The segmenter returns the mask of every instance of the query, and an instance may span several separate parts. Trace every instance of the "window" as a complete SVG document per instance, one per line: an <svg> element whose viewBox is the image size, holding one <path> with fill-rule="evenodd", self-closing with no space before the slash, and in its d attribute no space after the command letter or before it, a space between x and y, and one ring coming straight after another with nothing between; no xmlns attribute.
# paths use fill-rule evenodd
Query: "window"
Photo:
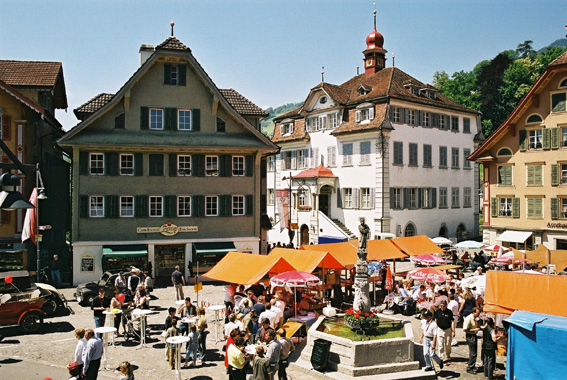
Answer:
<svg viewBox="0 0 567 380"><path fill-rule="evenodd" d="M560 182L562 185L567 184L567 164L561 164L560 167L561 172L560 175Z"/></svg>
<svg viewBox="0 0 567 380"><path fill-rule="evenodd" d="M336 150L337 150L335 146L329 146L327 150L327 156L328 166L331 167L336 167Z"/></svg>
<svg viewBox="0 0 567 380"><path fill-rule="evenodd" d="M392 120L390 121L397 123L401 123L401 113L402 109L399 107L392 107Z"/></svg>
<svg viewBox="0 0 567 380"><path fill-rule="evenodd" d="M528 197L527 199L526 197L527 205L527 217L530 218L542 218L543 216L543 198L537 197Z"/></svg>
<svg viewBox="0 0 567 380"><path fill-rule="evenodd" d="M303 150L298 150L298 169L303 169L308 167L309 157L309 150L307 149L301 149Z"/></svg>
<svg viewBox="0 0 567 380"><path fill-rule="evenodd" d="M205 172L206 176L218 176L218 156L206 156L205 159Z"/></svg>
<svg viewBox="0 0 567 380"><path fill-rule="evenodd" d="M562 147L566 147L567 145L567 128L563 127L562 129L561 127L561 145Z"/></svg>
<svg viewBox="0 0 567 380"><path fill-rule="evenodd" d="M166 63L164 65L164 84L169 85L173 85L186 86L186 69L185 65L177 65Z"/></svg>
<svg viewBox="0 0 567 380"><path fill-rule="evenodd" d="M427 127L427 128L431 127L431 116L430 112L423 112L422 117L423 117L422 121L423 127Z"/></svg>
<svg viewBox="0 0 567 380"><path fill-rule="evenodd" d="M104 154L100 153L90 153L89 158L89 173L92 175L104 175Z"/></svg>
<svg viewBox="0 0 567 380"><path fill-rule="evenodd" d="M445 130L447 129L446 120L446 116L444 115L439 115L439 129L441 130Z"/></svg>
<svg viewBox="0 0 567 380"><path fill-rule="evenodd" d="M272 172L275 171L276 166L275 157L276 156L271 156L267 158L267 161L268 171Z"/></svg>
<svg viewBox="0 0 567 380"><path fill-rule="evenodd" d="M149 199L149 216L152 217L162 217L163 215L163 197L161 196L150 196Z"/></svg>
<svg viewBox="0 0 567 380"><path fill-rule="evenodd" d="M327 129L327 117L326 115L324 116L320 116L319 119L319 128L320 130L324 130Z"/></svg>
<svg viewBox="0 0 567 380"><path fill-rule="evenodd" d="M556 93L551 95L552 107L552 112L561 112L566 111L566 102L567 94L566 92L562 92L560 93Z"/></svg>
<svg viewBox="0 0 567 380"><path fill-rule="evenodd" d="M459 148L452 148L452 166L451 164L452 169L459 169L460 161L460 155Z"/></svg>
<svg viewBox="0 0 567 380"><path fill-rule="evenodd" d="M441 146L439 148L439 167L442 168L447 168L447 147Z"/></svg>
<svg viewBox="0 0 567 380"><path fill-rule="evenodd" d="M298 191L297 200L298 206L302 206L303 207L305 206L309 206L308 195L307 191L305 189L301 188Z"/></svg>
<svg viewBox="0 0 567 380"><path fill-rule="evenodd" d="M245 174L245 160L244 156L233 156L232 159L232 175L235 176L244 176Z"/></svg>
<svg viewBox="0 0 567 380"><path fill-rule="evenodd" d="M134 155L132 154L120 154L120 175L134 175Z"/></svg>
<svg viewBox="0 0 567 380"><path fill-rule="evenodd" d="M353 192L352 188L343 188L343 208L353 208Z"/></svg>
<svg viewBox="0 0 567 380"><path fill-rule="evenodd" d="M362 165L366 165L370 164L371 143L370 141L365 141L360 143L360 164Z"/></svg>
<svg viewBox="0 0 567 380"><path fill-rule="evenodd" d="M403 165L403 143L401 142L394 142L393 145L393 164L396 165Z"/></svg>
<svg viewBox="0 0 567 380"><path fill-rule="evenodd" d="M543 122L543 118L538 114L531 114L526 120L526 124L531 124L536 123L538 124Z"/></svg>
<svg viewBox="0 0 567 380"><path fill-rule="evenodd" d="M191 174L191 156L189 155L178 155L177 157L178 161L177 166L177 170L178 176L190 176Z"/></svg>
<svg viewBox="0 0 567 380"><path fill-rule="evenodd" d="M374 107L369 107L371 108L366 108L358 110L356 110L355 114L355 118L357 123L367 123L374 119Z"/></svg>
<svg viewBox="0 0 567 380"><path fill-rule="evenodd" d="M408 166L418 166L418 145L414 143L409 143L409 161Z"/></svg>
<svg viewBox="0 0 567 380"><path fill-rule="evenodd" d="M472 189L469 187L465 187L464 190L464 195L463 206L464 208L468 208L472 207Z"/></svg>
<svg viewBox="0 0 567 380"><path fill-rule="evenodd" d="M178 112L178 130L191 130L191 110L183 109L179 109Z"/></svg>
<svg viewBox="0 0 567 380"><path fill-rule="evenodd" d="M154 108L150 108L149 112L150 114L150 124L149 128L152 130L163 130L163 109Z"/></svg>
<svg viewBox="0 0 567 380"><path fill-rule="evenodd" d="M114 128L117 129L125 129L125 113L123 112L115 116L114 123Z"/></svg>
<svg viewBox="0 0 567 380"><path fill-rule="evenodd" d="M235 216L241 216L245 214L244 201L244 195L233 195L232 198L232 215Z"/></svg>
<svg viewBox="0 0 567 380"><path fill-rule="evenodd" d="M432 167L432 146L427 144L424 144L423 147L423 167L428 167L428 168Z"/></svg>
<svg viewBox="0 0 567 380"><path fill-rule="evenodd" d="M560 218L565 219L567 218L567 198L561 198L560 201L561 202L560 207L561 207L560 212Z"/></svg>
<svg viewBox="0 0 567 380"><path fill-rule="evenodd" d="M370 209L372 208L371 189L369 188L361 188L360 191L361 198L360 199L361 205L360 205L362 209Z"/></svg>
<svg viewBox="0 0 567 380"><path fill-rule="evenodd" d="M353 157L353 145L354 144L351 143L347 144L343 144L342 146L343 162L343 166L352 166L353 164L352 155Z"/></svg>
<svg viewBox="0 0 567 380"><path fill-rule="evenodd" d="M217 216L218 214L218 196L205 196L205 215L208 216Z"/></svg>
<svg viewBox="0 0 567 380"><path fill-rule="evenodd" d="M319 129L319 117L317 116L313 117L311 117L307 119L307 130L310 132L318 131Z"/></svg>
<svg viewBox="0 0 567 380"><path fill-rule="evenodd" d="M222 132L222 133L226 132L226 123L222 118L218 118L217 116L216 121L216 131L218 132Z"/></svg>
<svg viewBox="0 0 567 380"><path fill-rule="evenodd" d="M467 117L463 118L463 132L466 133L471 133L471 129L470 122L471 122L470 118L465 118Z"/></svg>
<svg viewBox="0 0 567 380"><path fill-rule="evenodd" d="M92 217L104 217L104 197L102 196L90 196L89 199L89 216Z"/></svg>
<svg viewBox="0 0 567 380"><path fill-rule="evenodd" d="M178 196L177 199L177 215L180 217L187 217L191 216L191 196Z"/></svg>
<svg viewBox="0 0 567 380"><path fill-rule="evenodd" d="M451 207L454 208L459 208L460 206L460 188L456 187L453 187L452 190L452 196Z"/></svg>
<svg viewBox="0 0 567 380"><path fill-rule="evenodd" d="M338 113L331 113L329 116L329 128L332 129L336 128L338 125Z"/></svg>
<svg viewBox="0 0 567 380"><path fill-rule="evenodd" d="M134 197L132 196L120 196L120 217L134 217Z"/></svg>
<svg viewBox="0 0 567 380"><path fill-rule="evenodd" d="M543 183L542 170L543 166L540 164L536 164L532 165L526 165L527 175L527 185L530 186L541 186Z"/></svg>
<svg viewBox="0 0 567 380"><path fill-rule="evenodd" d="M401 188L392 188L392 208L395 209L403 209L403 189Z"/></svg>
<svg viewBox="0 0 567 380"><path fill-rule="evenodd" d="M509 165L503 165L497 167L498 177L498 185L501 186L511 186L512 184L512 172L513 166Z"/></svg>
<svg viewBox="0 0 567 380"><path fill-rule="evenodd" d="M512 156L512 151L510 149L506 148L502 148L497 152L497 156Z"/></svg>
<svg viewBox="0 0 567 380"><path fill-rule="evenodd" d="M267 204L270 205L274 205L275 203L275 190L273 189L268 189L267 194Z"/></svg>
<svg viewBox="0 0 567 380"><path fill-rule="evenodd" d="M280 126L280 134L283 136L292 134L294 130L294 126L293 123L285 123Z"/></svg>
<svg viewBox="0 0 567 380"><path fill-rule="evenodd" d="M457 116L451 116L451 131L456 132L460 131L459 130L459 117Z"/></svg>
<svg viewBox="0 0 567 380"><path fill-rule="evenodd" d="M171 65L170 68L170 77L169 84L173 85L177 85L178 81L178 66L174 65Z"/></svg>
<svg viewBox="0 0 567 380"><path fill-rule="evenodd" d="M411 223L410 224L409 222L404 231L404 236L407 237L415 236L416 232L415 226Z"/></svg>
<svg viewBox="0 0 567 380"><path fill-rule="evenodd" d="M472 150L464 148L463 151L463 168L466 169L471 169L471 161L468 160L467 157L470 156Z"/></svg>
<svg viewBox="0 0 567 380"><path fill-rule="evenodd" d="M412 109L408 109L407 112L407 116L408 116L407 120L407 124L412 125L416 125L416 110Z"/></svg>
<svg viewBox="0 0 567 380"><path fill-rule="evenodd" d="M327 98L326 96L322 96L319 101L321 105L322 104L325 104L327 102Z"/></svg>
<svg viewBox="0 0 567 380"><path fill-rule="evenodd" d="M409 203L408 208L411 209L417 209L418 207L418 189L416 188L409 188L408 191L408 199Z"/></svg>
<svg viewBox="0 0 567 380"><path fill-rule="evenodd" d="M448 190L446 187L442 187L440 188L439 189L439 208L447 208L448 206Z"/></svg>
<svg viewBox="0 0 567 380"><path fill-rule="evenodd" d="M422 208L427 209L429 209L433 207L433 193L431 188L423 188L422 191L422 198L421 200Z"/></svg>
<svg viewBox="0 0 567 380"><path fill-rule="evenodd" d="M505 197L499 199L499 204L500 202L498 216L503 217L512 217L513 202L513 198Z"/></svg>
<svg viewBox="0 0 567 380"><path fill-rule="evenodd" d="M543 130L541 129L537 129L539 130L532 130L528 131L529 140L529 144L528 149L541 149L542 147L542 136Z"/></svg>
<svg viewBox="0 0 567 380"><path fill-rule="evenodd" d="M163 154L149 154L149 176L163 176L164 174L164 158Z"/></svg>

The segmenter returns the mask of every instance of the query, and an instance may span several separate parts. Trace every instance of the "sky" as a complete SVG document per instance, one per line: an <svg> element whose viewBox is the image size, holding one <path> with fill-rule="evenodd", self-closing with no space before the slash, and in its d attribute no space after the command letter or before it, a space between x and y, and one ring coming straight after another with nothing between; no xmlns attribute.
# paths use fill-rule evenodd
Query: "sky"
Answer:
<svg viewBox="0 0 567 380"><path fill-rule="evenodd" d="M27 0L2 0L0 15L0 59L62 62L69 106L67 110L56 110L56 116L67 131L78 123L72 111L99 93L115 93L139 67L139 48L141 44L158 45L170 35L170 21L175 21L174 35L191 49L192 53L219 88L233 88L263 108L305 100L309 90L320 82L323 65L325 83L341 84L356 75L357 65L363 73L362 62L365 38L373 29L373 0L136 0L49 1ZM450 74L460 70L470 71L479 61L492 58L502 51L512 49L526 40L532 40L536 50L564 37L567 18L564 0L411 0L378 0L376 4L377 14L377 29L384 37L384 47L388 52L386 66L391 66L394 52L395 66L423 82L431 84L434 72L443 70Z"/></svg>

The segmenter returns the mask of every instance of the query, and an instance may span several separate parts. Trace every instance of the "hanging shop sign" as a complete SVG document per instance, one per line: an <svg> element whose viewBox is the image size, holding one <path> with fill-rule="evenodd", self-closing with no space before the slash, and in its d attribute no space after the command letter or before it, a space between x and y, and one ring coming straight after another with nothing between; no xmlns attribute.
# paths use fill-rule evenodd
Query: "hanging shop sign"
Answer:
<svg viewBox="0 0 567 380"><path fill-rule="evenodd" d="M136 232L140 234L142 233L146 234L147 233L160 233L165 236L173 236L180 232L198 232L198 226L178 226L170 222L162 225L158 227L137 227Z"/></svg>

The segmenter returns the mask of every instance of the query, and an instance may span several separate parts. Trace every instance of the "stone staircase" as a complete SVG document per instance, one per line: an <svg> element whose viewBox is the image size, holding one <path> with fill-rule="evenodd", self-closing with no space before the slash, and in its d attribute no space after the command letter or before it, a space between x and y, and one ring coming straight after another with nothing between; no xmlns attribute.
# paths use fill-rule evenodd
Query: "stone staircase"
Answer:
<svg viewBox="0 0 567 380"><path fill-rule="evenodd" d="M352 233L340 220L336 219L331 219L337 226L349 236L349 240L356 240L358 239L357 236Z"/></svg>

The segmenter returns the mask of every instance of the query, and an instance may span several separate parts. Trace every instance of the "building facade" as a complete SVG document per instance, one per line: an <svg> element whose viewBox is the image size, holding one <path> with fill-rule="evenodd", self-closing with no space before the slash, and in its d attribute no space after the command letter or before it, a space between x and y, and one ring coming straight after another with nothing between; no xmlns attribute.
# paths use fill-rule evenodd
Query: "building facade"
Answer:
<svg viewBox="0 0 567 380"><path fill-rule="evenodd" d="M279 156L270 158L268 165L268 212L276 227L270 232L270 241L287 243L291 234L295 245L356 238L360 216L365 218L374 238L423 234L461 239L478 236L478 191L475 166L466 160L481 139L479 114L448 99L431 86L417 80L396 67L385 67L384 39L375 29L368 35L363 53L365 72L339 85L323 82L311 89L303 105L295 110L278 117L272 141L282 147ZM289 234L288 227L281 224L283 210L278 207L277 190L291 190L291 226L297 232Z"/></svg>
<svg viewBox="0 0 567 380"><path fill-rule="evenodd" d="M64 134L61 124L55 118L55 109L67 109L66 90L61 62L48 62L0 60L0 101L1 135L2 140L17 161L32 168L24 172L18 169L4 169L3 172L10 170L21 178L21 193L28 199L36 185L37 172L32 169L38 167L44 181L38 185L44 187L47 199L39 201L39 226L46 227L39 232L42 236L40 247L40 267L49 266L53 254L58 254L64 266L71 263L65 236L70 227L70 166L69 161L64 159L63 151L55 146L55 141ZM37 265L37 249L34 236L22 243L21 237L26 210L15 211L1 211L0 240L0 271L22 269L34 271ZM3 152L1 158L3 166L15 164L7 152ZM70 279L68 271L62 270L63 281L67 283Z"/></svg>
<svg viewBox="0 0 567 380"><path fill-rule="evenodd" d="M142 44L140 67L116 94L101 94L77 109L76 114L82 121L58 142L73 155L73 221L74 283L98 278L106 270L119 270L132 265L152 271L152 275L169 277L177 264L185 271L206 270L228 251L233 250L256 253L260 251L261 231L262 167L266 156L275 152L277 147L256 128L265 113L235 90L219 90L185 45L172 36L156 47Z"/></svg>
<svg viewBox="0 0 567 380"><path fill-rule="evenodd" d="M542 75L504 123L471 155L470 159L483 164L483 212L484 216L483 237L485 243L497 243L521 249L534 249L542 243L549 249L567 249L567 110L566 106L567 86L567 52L550 63Z"/></svg>

